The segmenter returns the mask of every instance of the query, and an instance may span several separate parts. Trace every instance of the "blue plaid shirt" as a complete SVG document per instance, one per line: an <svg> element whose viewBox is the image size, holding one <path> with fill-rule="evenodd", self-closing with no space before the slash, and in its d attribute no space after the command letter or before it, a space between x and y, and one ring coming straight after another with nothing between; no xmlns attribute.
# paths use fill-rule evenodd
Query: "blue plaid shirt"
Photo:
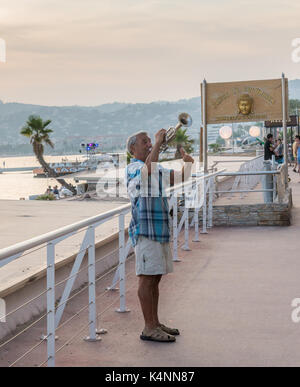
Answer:
<svg viewBox="0 0 300 387"><path fill-rule="evenodd" d="M141 235L153 240L163 243L169 242L170 238L169 225L169 209L167 197L163 196L163 176L169 175L170 179L170 170L165 169L159 164L157 164L158 172L157 176L158 178L155 197L151 196L151 187L153 189L153 179L155 179L154 175L148 176L147 188L148 190L147 195L141 188L142 184L141 177L141 170L145 164L141 160L135 159L131 159L131 163L126 167L125 176L128 194L132 205L132 217L129 229L129 233L133 246L137 245L138 236Z"/></svg>

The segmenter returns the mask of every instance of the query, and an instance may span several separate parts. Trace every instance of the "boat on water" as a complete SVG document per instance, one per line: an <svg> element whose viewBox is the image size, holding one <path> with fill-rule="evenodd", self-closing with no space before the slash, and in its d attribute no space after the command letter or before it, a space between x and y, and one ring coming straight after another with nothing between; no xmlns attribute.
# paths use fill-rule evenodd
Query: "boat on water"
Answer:
<svg viewBox="0 0 300 387"><path fill-rule="evenodd" d="M56 172L58 176L61 176L75 173L88 170L92 170L94 169L94 165L86 161L78 162L74 161L76 162L66 162L50 163L49 166ZM37 168L33 170L34 177L47 177L47 174L43 167Z"/></svg>
<svg viewBox="0 0 300 387"><path fill-rule="evenodd" d="M83 161L68 161L64 159L60 162L53 163L49 163L50 168L56 172L58 176L63 176L72 174L84 171L92 171L97 169L100 164L106 163L110 163L114 165L118 162L114 154L98 154L94 156L87 159ZM41 178L47 177L47 172L42 168L37 168L33 170L34 177Z"/></svg>

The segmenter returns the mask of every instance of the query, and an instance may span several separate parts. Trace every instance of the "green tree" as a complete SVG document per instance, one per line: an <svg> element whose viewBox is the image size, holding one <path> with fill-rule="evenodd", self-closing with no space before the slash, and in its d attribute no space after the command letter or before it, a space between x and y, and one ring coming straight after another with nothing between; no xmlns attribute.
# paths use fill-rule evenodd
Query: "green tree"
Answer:
<svg viewBox="0 0 300 387"><path fill-rule="evenodd" d="M175 159L177 159L181 158L180 149L182 146L186 152L187 153L192 153L193 149L194 139L191 139L186 133L187 129L183 129L181 128L177 130L175 138L168 145L176 147Z"/></svg>
<svg viewBox="0 0 300 387"><path fill-rule="evenodd" d="M127 161L127 166L130 162L132 157L133 159L133 156L127 151L126 159Z"/></svg>
<svg viewBox="0 0 300 387"><path fill-rule="evenodd" d="M289 102L289 114L291 115L296 114L296 112L300 113L300 100L296 99L290 99Z"/></svg>
<svg viewBox="0 0 300 387"><path fill-rule="evenodd" d="M63 186L69 190L74 194L76 194L76 191L74 187L66 182L64 179L60 178L56 172L49 165L44 158L44 146L47 145L54 149L54 145L50 138L50 134L54 131L46 127L52 122L49 120L43 121L41 117L36 115L30 115L27 120L26 125L22 128L20 133L24 136L30 139L30 142L33 148L34 153L45 172L47 172L49 177L53 177Z"/></svg>
<svg viewBox="0 0 300 387"><path fill-rule="evenodd" d="M211 149L213 153L217 153L221 151L221 147L222 147L220 144L216 143L211 143L213 144L209 144L209 148Z"/></svg>

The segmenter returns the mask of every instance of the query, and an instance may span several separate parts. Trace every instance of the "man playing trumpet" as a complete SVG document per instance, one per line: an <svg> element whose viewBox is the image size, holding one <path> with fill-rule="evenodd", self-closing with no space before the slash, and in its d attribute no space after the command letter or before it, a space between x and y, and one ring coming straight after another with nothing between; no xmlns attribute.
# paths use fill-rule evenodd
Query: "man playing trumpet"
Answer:
<svg viewBox="0 0 300 387"><path fill-rule="evenodd" d="M140 132L129 137L127 141L127 150L133 157L126 169L127 190L132 204L132 218L129 228L129 235L135 249L136 261L136 274L139 278L138 295L145 322L145 326L140 337L143 340L166 342L172 342L176 341L175 335L179 335L178 329L168 327L162 324L158 317L159 283L162 276L173 271L172 253L170 248L169 209L167 197L163 196L163 178L168 172L170 184L174 185L174 178L177 182L176 172L180 174L182 181L190 177L192 164L195 160L181 148L181 154L185 165L180 173L173 170L167 170L157 163L161 147L165 143L166 129L161 129L155 135L155 143L152 147L151 140L146 132ZM158 176L157 182L158 194L152 196L153 181L151 185L151 177ZM143 193L141 188L146 184L148 188L147 196Z"/></svg>

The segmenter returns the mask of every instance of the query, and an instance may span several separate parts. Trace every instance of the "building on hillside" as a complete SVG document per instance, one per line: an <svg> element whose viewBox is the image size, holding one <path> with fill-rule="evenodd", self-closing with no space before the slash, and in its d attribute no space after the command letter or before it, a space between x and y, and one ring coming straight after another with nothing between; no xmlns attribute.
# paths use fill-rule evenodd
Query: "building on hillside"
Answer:
<svg viewBox="0 0 300 387"><path fill-rule="evenodd" d="M219 136L219 131L222 126L223 125L208 125L208 131L207 129L208 137L208 144L216 143L217 140Z"/></svg>

